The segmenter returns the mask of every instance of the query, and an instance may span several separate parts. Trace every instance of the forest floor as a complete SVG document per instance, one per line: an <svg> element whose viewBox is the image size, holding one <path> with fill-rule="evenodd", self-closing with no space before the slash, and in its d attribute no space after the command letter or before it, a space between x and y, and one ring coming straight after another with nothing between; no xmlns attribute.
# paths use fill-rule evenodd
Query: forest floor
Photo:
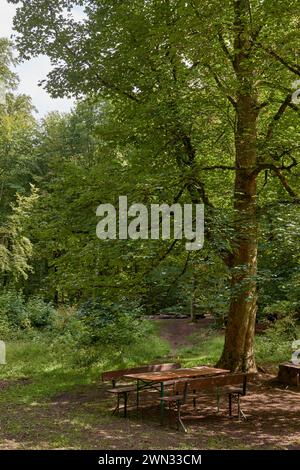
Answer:
<svg viewBox="0 0 300 470"><path fill-rule="evenodd" d="M276 370L271 367L266 367L266 372L260 375L249 387L249 394L242 399L242 407L247 417L246 422L228 418L226 401L224 396L221 403L221 412L217 415L215 395L205 394L200 398L195 411L190 402L183 410L183 418L189 433L177 432L174 419L162 426L159 422L158 392L144 392L141 398L142 408L137 418L133 396L127 420L120 416L112 416L113 400L107 391L111 386L97 382L82 384L75 376L68 384L63 382L54 394L51 381L58 380L50 368L40 377L32 377L0 380L0 449L167 449L171 450L210 449L300 449L300 391L294 388L287 389L276 382ZM195 325L189 324L188 320L161 320L161 335L171 343L172 357L181 359L182 351L191 353L194 343L184 338L200 335L209 327L206 320L201 320Z"/></svg>

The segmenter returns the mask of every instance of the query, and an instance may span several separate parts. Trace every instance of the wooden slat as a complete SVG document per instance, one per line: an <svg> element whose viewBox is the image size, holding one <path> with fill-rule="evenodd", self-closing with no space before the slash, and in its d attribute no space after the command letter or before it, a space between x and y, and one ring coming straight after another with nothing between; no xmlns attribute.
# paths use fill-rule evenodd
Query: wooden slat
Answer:
<svg viewBox="0 0 300 470"><path fill-rule="evenodd" d="M108 392L115 394L123 393L125 392L136 391L136 386L130 386L126 387L116 387L112 389L108 390Z"/></svg>
<svg viewBox="0 0 300 470"><path fill-rule="evenodd" d="M166 363L162 364L157 364L145 365L133 368L104 372L102 375L102 381L109 381L118 379L122 378L126 375L130 374L150 372L163 371L167 371L175 369L179 369L181 367L181 363Z"/></svg>
<svg viewBox="0 0 300 470"><path fill-rule="evenodd" d="M215 377L205 377L188 380L189 392L197 391L198 392L210 390L214 390L215 388L233 385L243 385L245 378L250 379L256 374L236 373L228 373L228 374L213 376ZM175 383L175 393L181 393L184 387L184 383L182 381Z"/></svg>

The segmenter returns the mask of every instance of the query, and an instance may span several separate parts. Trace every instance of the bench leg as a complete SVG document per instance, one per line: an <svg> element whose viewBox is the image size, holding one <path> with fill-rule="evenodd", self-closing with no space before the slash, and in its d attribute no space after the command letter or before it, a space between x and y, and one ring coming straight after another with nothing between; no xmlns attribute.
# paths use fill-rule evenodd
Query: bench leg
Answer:
<svg viewBox="0 0 300 470"><path fill-rule="evenodd" d="M217 388L216 392L217 404L217 413L221 412L220 411L220 391L218 387Z"/></svg>
<svg viewBox="0 0 300 470"><path fill-rule="evenodd" d="M136 408L137 416L138 418L139 408L139 380L137 380L137 384L136 397Z"/></svg>
<svg viewBox="0 0 300 470"><path fill-rule="evenodd" d="M186 433L187 433L187 430L182 421L181 416L181 406L178 402L177 405L177 430L179 430L179 426L180 426L182 430Z"/></svg>
<svg viewBox="0 0 300 470"><path fill-rule="evenodd" d="M128 417L127 416L127 407L128 397L128 393L126 392L125 391L123 396L124 398L124 418Z"/></svg>
<svg viewBox="0 0 300 470"><path fill-rule="evenodd" d="M113 413L113 415L117 413L118 411L119 413L120 399L119 394L117 394L117 404L114 410L113 411L112 415Z"/></svg>
<svg viewBox="0 0 300 470"><path fill-rule="evenodd" d="M232 417L232 403L234 398L236 399L238 411L238 419L240 422L241 418L245 420L247 419L245 414L244 413L241 408L240 399L241 394L234 394L230 393L228 394L229 400L229 416Z"/></svg>
<svg viewBox="0 0 300 470"><path fill-rule="evenodd" d="M118 411L119 413L120 407L120 396L121 394L124 402L124 408L123 410L125 419L127 416L127 410L128 396L128 392L117 393L117 404L112 414L115 415Z"/></svg>
<svg viewBox="0 0 300 470"><path fill-rule="evenodd" d="M169 427L171 427L171 403L169 403L168 408L168 419Z"/></svg>
<svg viewBox="0 0 300 470"><path fill-rule="evenodd" d="M160 422L162 426L164 422L164 411L165 405L163 400L161 400L160 403ZM160 393L160 397L163 398L164 398L164 384L165 383L161 382Z"/></svg>
<svg viewBox="0 0 300 470"><path fill-rule="evenodd" d="M237 398L238 402L238 417L239 421L242 419L246 420L247 419L245 414L244 413L241 408L240 400L241 396L239 393Z"/></svg>
<svg viewBox="0 0 300 470"><path fill-rule="evenodd" d="M193 398L193 407L195 410L197 403L196 390L193 390L193 395L195 395Z"/></svg>

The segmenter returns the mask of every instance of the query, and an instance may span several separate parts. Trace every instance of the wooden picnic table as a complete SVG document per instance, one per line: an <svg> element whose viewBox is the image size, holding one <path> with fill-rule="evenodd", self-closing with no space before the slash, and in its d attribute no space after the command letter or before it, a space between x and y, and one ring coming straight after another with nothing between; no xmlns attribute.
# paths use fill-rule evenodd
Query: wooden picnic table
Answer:
<svg viewBox="0 0 300 470"><path fill-rule="evenodd" d="M165 385L179 380L190 379L194 379L200 377L206 377L229 374L229 370L205 366L198 366L200 367L188 368L182 368L169 371L150 372L130 374L124 375L125 378L137 381L137 410L139 405L139 393L142 389L151 388L156 388L160 385L160 397L163 398ZM161 419L163 422L164 410L164 401L161 400Z"/></svg>

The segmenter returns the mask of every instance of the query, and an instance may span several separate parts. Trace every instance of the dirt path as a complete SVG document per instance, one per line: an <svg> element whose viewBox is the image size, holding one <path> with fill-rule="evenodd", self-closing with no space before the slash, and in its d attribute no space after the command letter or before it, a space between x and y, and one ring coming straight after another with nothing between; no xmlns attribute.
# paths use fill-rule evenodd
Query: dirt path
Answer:
<svg viewBox="0 0 300 470"><path fill-rule="evenodd" d="M195 333L202 331L212 325L213 319L209 317L205 317L207 318L197 320L197 322L193 323L188 319L163 319L153 320L159 325L160 331L160 336L164 339L168 341L171 347L172 353L175 353L180 347L190 345L189 336Z"/></svg>

